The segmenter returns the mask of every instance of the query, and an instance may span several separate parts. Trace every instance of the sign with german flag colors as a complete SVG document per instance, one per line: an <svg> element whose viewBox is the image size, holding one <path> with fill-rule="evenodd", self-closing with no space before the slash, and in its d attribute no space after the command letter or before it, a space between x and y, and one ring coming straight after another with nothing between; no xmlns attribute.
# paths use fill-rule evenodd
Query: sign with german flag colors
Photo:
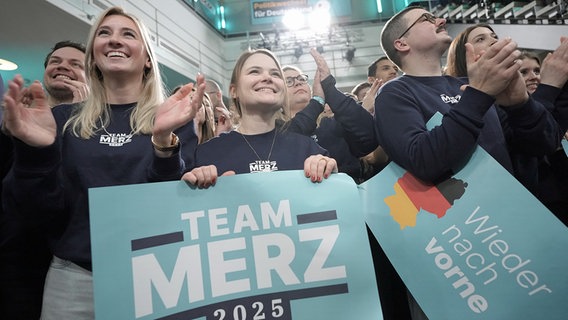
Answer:
<svg viewBox="0 0 568 320"><path fill-rule="evenodd" d="M426 185L402 168L392 163L370 180L359 186L366 221L397 271L429 319L565 319L568 312L568 272L568 256L565 251L568 246L568 229L528 191L479 146L465 167L451 178L437 185Z"/></svg>

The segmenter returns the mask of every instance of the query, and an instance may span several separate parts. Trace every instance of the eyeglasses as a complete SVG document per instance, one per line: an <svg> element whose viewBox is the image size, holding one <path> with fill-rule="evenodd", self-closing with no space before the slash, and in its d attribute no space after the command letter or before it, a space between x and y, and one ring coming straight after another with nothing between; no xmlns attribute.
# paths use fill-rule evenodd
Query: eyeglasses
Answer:
<svg viewBox="0 0 568 320"><path fill-rule="evenodd" d="M432 13L425 12L404 31L397 39L399 39L403 37L410 29L418 23L420 22L427 21L433 24L436 24L437 17L431 14Z"/></svg>
<svg viewBox="0 0 568 320"><path fill-rule="evenodd" d="M301 74L295 77L286 77L286 84L288 87L292 87L294 86L296 81L301 84L303 84L307 83L308 77L309 76L305 74Z"/></svg>

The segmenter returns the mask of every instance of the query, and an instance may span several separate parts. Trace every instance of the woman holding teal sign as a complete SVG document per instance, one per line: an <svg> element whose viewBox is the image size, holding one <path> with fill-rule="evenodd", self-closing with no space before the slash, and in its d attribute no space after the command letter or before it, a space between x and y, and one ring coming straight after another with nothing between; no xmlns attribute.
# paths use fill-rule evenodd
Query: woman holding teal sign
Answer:
<svg viewBox="0 0 568 320"><path fill-rule="evenodd" d="M199 187L209 187L215 183L219 173L223 175L256 172L268 172L280 170L297 170L304 169L305 175L314 182L320 182L333 172L337 172L337 164L335 160L327 156L327 151L319 146L309 137L285 130L289 122L281 126L277 125L278 120L289 120L289 113L287 99L287 90L282 69L279 62L272 52L262 49L244 52L237 61L232 76L230 86L230 94L240 118L238 129L215 138L199 146L196 151L196 168L185 174L183 179Z"/></svg>
<svg viewBox="0 0 568 320"><path fill-rule="evenodd" d="M149 33L139 20L118 7L112 7L101 14L90 30L87 47L85 69L92 92L88 99L82 105L62 105L51 110L39 82L33 83L30 88L24 88L22 76L17 76L9 85L9 91L5 97L4 126L14 138L15 160L11 171L4 181L3 205L6 210L25 214L44 223L51 236L50 242L54 257L46 279L41 319L94 319L88 188L180 179L185 168L184 160L181 143L191 155L196 141L192 125L184 125L194 118L205 89L204 78L198 76L197 85L187 84L166 101L155 54L150 46ZM196 99L189 100L193 86L197 86ZM180 142L174 131L187 138Z"/></svg>

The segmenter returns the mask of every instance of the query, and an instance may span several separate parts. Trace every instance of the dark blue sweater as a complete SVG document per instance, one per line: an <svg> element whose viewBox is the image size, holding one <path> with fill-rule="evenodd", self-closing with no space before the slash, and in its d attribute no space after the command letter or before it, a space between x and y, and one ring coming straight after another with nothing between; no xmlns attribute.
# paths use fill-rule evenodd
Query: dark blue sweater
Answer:
<svg viewBox="0 0 568 320"><path fill-rule="evenodd" d="M333 117L324 117L321 120L319 125L312 136L317 143L328 151L331 157L337 161L338 167L338 171L345 173L352 177L358 184L363 178L361 163L358 158L351 153L347 142L344 137L345 135L345 131L340 123Z"/></svg>
<svg viewBox="0 0 568 320"><path fill-rule="evenodd" d="M466 163L477 144L482 147L505 168L512 173L512 166L507 147L531 155L541 155L554 151L559 144L558 125L544 106L531 98L523 105L505 108L506 119L500 118L493 106L494 98L469 86L464 92L459 89L466 81L448 76L418 77L405 75L384 85L376 98L375 121L379 141L391 159L424 181L434 183L447 178L458 170ZM441 125L431 130L426 129L426 123L436 112L440 112L443 116Z"/></svg>
<svg viewBox="0 0 568 320"><path fill-rule="evenodd" d="M155 156L149 135L134 135L129 139L124 140L131 131L129 121L130 114L135 104L111 105L111 120L105 133L102 129L89 139L78 138L68 131L62 132L63 126L71 114L75 106L63 105L53 108L53 113L58 127L58 135L54 144L43 148L30 147L14 138L14 165L4 181L3 196L5 209L40 220L49 228L53 253L57 256L89 269L91 264L88 194L88 188L122 185L179 179L185 168L181 154L192 155L197 141L191 122L177 132L181 142L181 151L168 158L160 158ZM112 143L117 141L126 141L121 145Z"/></svg>
<svg viewBox="0 0 568 320"><path fill-rule="evenodd" d="M319 146L309 137L297 133L276 129L266 133L255 135L243 135L236 131L223 134L202 144L197 147L195 159L197 167L207 165L216 165L219 175L230 170L234 171L238 174L243 173L283 170L303 170L305 159L312 155L319 154L328 155L327 151Z"/></svg>

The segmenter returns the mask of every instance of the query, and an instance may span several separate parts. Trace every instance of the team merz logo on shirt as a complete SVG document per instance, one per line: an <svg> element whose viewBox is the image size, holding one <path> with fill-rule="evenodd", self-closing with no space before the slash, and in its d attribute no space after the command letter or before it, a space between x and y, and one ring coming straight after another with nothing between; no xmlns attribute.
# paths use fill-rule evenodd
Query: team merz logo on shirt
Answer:
<svg viewBox="0 0 568 320"><path fill-rule="evenodd" d="M455 104L459 102L461 98L461 95L458 95L454 97L447 96L446 94L441 94L440 96L443 102L446 103Z"/></svg>
<svg viewBox="0 0 568 320"><path fill-rule="evenodd" d="M123 145L132 141L132 134L116 133L112 133L108 134L101 134L99 143L101 144L105 144L112 147L118 147L123 146Z"/></svg>
<svg viewBox="0 0 568 320"><path fill-rule="evenodd" d="M278 170L277 163L276 161L264 160L257 160L257 161L250 163L249 164L249 168L251 173L256 172L269 172L276 171Z"/></svg>

